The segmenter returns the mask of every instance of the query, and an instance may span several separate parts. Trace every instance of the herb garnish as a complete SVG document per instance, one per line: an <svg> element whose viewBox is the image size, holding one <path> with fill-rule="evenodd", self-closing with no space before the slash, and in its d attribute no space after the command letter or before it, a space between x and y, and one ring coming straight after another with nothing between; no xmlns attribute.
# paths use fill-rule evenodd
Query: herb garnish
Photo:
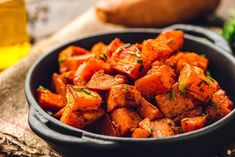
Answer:
<svg viewBox="0 0 235 157"><path fill-rule="evenodd" d="M78 87L77 86L73 87L74 90L81 91L87 94L88 95L90 95L96 98L97 98L97 95L89 90L85 88L81 87Z"/></svg>
<svg viewBox="0 0 235 157"><path fill-rule="evenodd" d="M115 53L118 53L125 48L127 48L131 46L131 44L129 43L122 45L115 50Z"/></svg>
<svg viewBox="0 0 235 157"><path fill-rule="evenodd" d="M206 74L207 78L213 82L217 82L216 81L215 79L211 77L211 75L209 71L207 71Z"/></svg>
<svg viewBox="0 0 235 157"><path fill-rule="evenodd" d="M200 54L201 57L207 58L206 54Z"/></svg>
<svg viewBox="0 0 235 157"><path fill-rule="evenodd" d="M181 95L185 95L185 93L183 89L184 88L184 84L185 83L181 82L179 83L179 87L178 87Z"/></svg>
<svg viewBox="0 0 235 157"><path fill-rule="evenodd" d="M44 90L48 90L48 89L40 85L39 88L40 89Z"/></svg>
<svg viewBox="0 0 235 157"><path fill-rule="evenodd" d="M108 59L107 58L107 55L105 53L101 53L103 54L99 55L100 58L104 60Z"/></svg>
<svg viewBox="0 0 235 157"><path fill-rule="evenodd" d="M141 57L140 53L134 52L133 51L129 51L129 55L130 54L137 56L139 59Z"/></svg>
<svg viewBox="0 0 235 157"><path fill-rule="evenodd" d="M128 86L126 84L123 88L127 91L128 91Z"/></svg>
<svg viewBox="0 0 235 157"><path fill-rule="evenodd" d="M142 64L142 60L137 60L137 63Z"/></svg>
<svg viewBox="0 0 235 157"><path fill-rule="evenodd" d="M173 90L171 88L170 93L170 100L173 100L175 96L175 94Z"/></svg>
<svg viewBox="0 0 235 157"><path fill-rule="evenodd" d="M210 104L210 105L214 107L218 107L216 103L212 101Z"/></svg>
<svg viewBox="0 0 235 157"><path fill-rule="evenodd" d="M185 90L190 91L190 86L186 86L185 89Z"/></svg>
<svg viewBox="0 0 235 157"><path fill-rule="evenodd" d="M58 59L59 64L60 63L64 61L66 59L61 57L59 58Z"/></svg>
<svg viewBox="0 0 235 157"><path fill-rule="evenodd" d="M174 39L172 38L170 38L166 40L167 45L168 44L172 42L173 42Z"/></svg>

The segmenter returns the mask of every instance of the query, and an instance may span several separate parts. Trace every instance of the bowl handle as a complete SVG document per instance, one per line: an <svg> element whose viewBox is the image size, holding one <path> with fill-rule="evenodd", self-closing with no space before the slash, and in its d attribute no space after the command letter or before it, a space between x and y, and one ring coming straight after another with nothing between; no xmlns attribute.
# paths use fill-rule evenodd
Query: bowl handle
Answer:
<svg viewBox="0 0 235 157"><path fill-rule="evenodd" d="M213 32L208 29L199 26L189 25L177 24L165 28L164 30L174 29L179 30L181 30L187 33L188 34L196 36L204 37L208 39L214 43L217 46L223 49L229 53L232 54L232 51L227 41L221 36L217 33Z"/></svg>
<svg viewBox="0 0 235 157"><path fill-rule="evenodd" d="M81 135L73 135L63 134L57 131L56 131L49 127L50 123L46 118L39 113L37 109L36 109L31 105L30 107L28 121L30 126L33 131L39 135L44 139L49 141L53 143L54 142L62 144L67 144L71 145L72 144L85 146L92 147L99 147L99 146L107 148L107 147L111 147L112 148L117 146L117 143L116 143L112 141L107 141L95 138L92 138L85 136L81 133Z"/></svg>

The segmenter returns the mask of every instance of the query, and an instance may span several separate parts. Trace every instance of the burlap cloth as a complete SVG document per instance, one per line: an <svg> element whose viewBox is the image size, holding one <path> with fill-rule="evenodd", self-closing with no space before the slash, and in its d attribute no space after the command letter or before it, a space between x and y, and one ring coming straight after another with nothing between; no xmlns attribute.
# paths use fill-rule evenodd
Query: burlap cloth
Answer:
<svg viewBox="0 0 235 157"><path fill-rule="evenodd" d="M122 27L113 25L107 24L102 23L97 20L93 8L91 8L86 12L82 15L69 24L50 38L46 39L32 47L31 51L28 56L27 56L19 62L10 68L4 71L0 75L0 151L6 153L10 155L29 156L61 156L54 151L41 139L33 133L28 124L28 105L25 98L24 91L24 82L27 71L37 58L42 54L53 48L54 48L68 41L78 37L84 35L96 32L100 32L104 31L122 29Z"/></svg>

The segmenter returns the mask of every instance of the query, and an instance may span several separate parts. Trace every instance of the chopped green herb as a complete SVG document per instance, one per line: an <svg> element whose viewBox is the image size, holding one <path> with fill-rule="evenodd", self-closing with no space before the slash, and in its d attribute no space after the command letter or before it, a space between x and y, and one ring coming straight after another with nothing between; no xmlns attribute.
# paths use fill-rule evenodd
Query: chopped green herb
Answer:
<svg viewBox="0 0 235 157"><path fill-rule="evenodd" d="M173 100L175 96L175 94L173 90L171 88L170 93L170 100Z"/></svg>
<svg viewBox="0 0 235 157"><path fill-rule="evenodd" d="M81 91L82 89L82 87L77 86L73 86L73 89L77 91Z"/></svg>
<svg viewBox="0 0 235 157"><path fill-rule="evenodd" d="M169 38L166 42L168 44L174 41L174 39L173 38Z"/></svg>
<svg viewBox="0 0 235 157"><path fill-rule="evenodd" d="M127 48L131 46L131 44L129 43L127 43L122 46L123 48Z"/></svg>
<svg viewBox="0 0 235 157"><path fill-rule="evenodd" d="M131 51L129 51L129 54L136 55L139 59L141 56L139 53Z"/></svg>
<svg viewBox="0 0 235 157"><path fill-rule="evenodd" d="M39 86L39 89L45 90L49 90L48 89L42 86Z"/></svg>
<svg viewBox="0 0 235 157"><path fill-rule="evenodd" d="M95 98L99 97L97 95L91 92L91 96L95 97Z"/></svg>
<svg viewBox="0 0 235 157"><path fill-rule="evenodd" d="M188 121L189 119L190 118L186 118L182 119L182 121Z"/></svg>
<svg viewBox="0 0 235 157"><path fill-rule="evenodd" d="M208 57L204 54L200 54L201 57L207 58Z"/></svg>
<svg viewBox="0 0 235 157"><path fill-rule="evenodd" d="M182 82L180 82L179 87L178 87L181 94L182 95L186 94L185 93L183 89L184 89L184 83Z"/></svg>
<svg viewBox="0 0 235 157"><path fill-rule="evenodd" d="M135 48L140 55L141 51L138 49L140 48L135 47Z"/></svg>
<svg viewBox="0 0 235 157"><path fill-rule="evenodd" d="M137 60L137 63L142 64L142 60Z"/></svg>
<svg viewBox="0 0 235 157"><path fill-rule="evenodd" d="M89 89L84 88L80 89L85 93L89 95L92 93L88 90Z"/></svg>
<svg viewBox="0 0 235 157"><path fill-rule="evenodd" d="M115 53L118 53L125 48L127 48L131 46L131 44L129 43L122 45L115 50Z"/></svg>
<svg viewBox="0 0 235 157"><path fill-rule="evenodd" d="M98 96L92 92L91 91L87 89L82 87L74 86L73 89L77 91L81 91L96 98Z"/></svg>
<svg viewBox="0 0 235 157"><path fill-rule="evenodd" d="M207 76L207 78L213 82L216 82L216 80L210 76Z"/></svg>
<svg viewBox="0 0 235 157"><path fill-rule="evenodd" d="M128 91L128 86L126 84L123 88L127 91Z"/></svg>
<svg viewBox="0 0 235 157"><path fill-rule="evenodd" d="M208 71L206 71L206 76L211 76L210 72Z"/></svg>
<svg viewBox="0 0 235 157"><path fill-rule="evenodd" d="M100 58L104 60L108 59L107 58L107 55L105 53L101 53L103 54L99 55Z"/></svg>
<svg viewBox="0 0 235 157"><path fill-rule="evenodd" d="M66 60L64 59L66 58L61 58L63 57L59 58L58 59L59 64L60 63Z"/></svg>
<svg viewBox="0 0 235 157"><path fill-rule="evenodd" d="M214 107L218 107L216 103L212 102L211 103L210 105Z"/></svg>

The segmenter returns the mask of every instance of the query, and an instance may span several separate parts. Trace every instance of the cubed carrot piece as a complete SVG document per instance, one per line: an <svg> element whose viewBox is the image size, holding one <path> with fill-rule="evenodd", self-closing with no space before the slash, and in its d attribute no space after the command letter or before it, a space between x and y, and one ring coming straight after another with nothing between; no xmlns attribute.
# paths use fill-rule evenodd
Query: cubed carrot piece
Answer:
<svg viewBox="0 0 235 157"><path fill-rule="evenodd" d="M171 48L167 46L167 44L163 42L158 41L153 39L148 39L143 42L142 51L142 55L146 57L149 62L151 63L157 60L163 60L165 59L173 52Z"/></svg>
<svg viewBox="0 0 235 157"><path fill-rule="evenodd" d="M116 85L111 88L108 95L107 102L107 111L110 112L114 110L114 109L118 107L122 107L127 105L132 107L136 107L137 106L141 103L142 99L140 92L133 86L125 84L119 84L121 85Z"/></svg>
<svg viewBox="0 0 235 157"><path fill-rule="evenodd" d="M60 72L64 72L73 70L77 70L77 69L79 66L90 58L95 56L95 54L89 53L85 54L84 54L76 56L72 56L60 61Z"/></svg>
<svg viewBox="0 0 235 157"><path fill-rule="evenodd" d="M108 62L104 62L104 61L96 57L92 57L89 59L81 65L79 67L76 72L75 77L76 78L78 78L85 81L91 80L90 79L94 73L100 70L104 70L105 72L109 72L111 70L111 66Z"/></svg>
<svg viewBox="0 0 235 157"><path fill-rule="evenodd" d="M147 138L150 134L148 131L142 128L137 128L133 131L132 136L134 138Z"/></svg>
<svg viewBox="0 0 235 157"><path fill-rule="evenodd" d="M162 137L173 136L174 134L174 129L175 125L173 121L172 120L168 118L164 118L164 119L152 121L151 123L152 127L152 136L155 137L159 138Z"/></svg>
<svg viewBox="0 0 235 157"><path fill-rule="evenodd" d="M201 68L206 71L207 69L208 63L208 59L203 56L197 54L193 52L181 52L171 57L166 60L166 63L175 69L176 69L177 72L181 72L180 71L184 66L185 64L189 64L193 66L195 66Z"/></svg>
<svg viewBox="0 0 235 157"><path fill-rule="evenodd" d="M181 120L181 126L184 132L188 132L199 129L204 127L206 123L206 118L207 120L206 116L201 116L199 117L185 118Z"/></svg>
<svg viewBox="0 0 235 157"><path fill-rule="evenodd" d="M149 67L150 65L149 61L142 57L141 52L136 45L131 45L125 44L120 47L113 53L111 58L110 60L112 68L116 71L126 75L130 78L135 80L143 75Z"/></svg>
<svg viewBox="0 0 235 157"><path fill-rule="evenodd" d="M184 32L179 30L172 30L163 32L158 36L157 36L156 40L159 41L165 42L173 51L174 52L175 52L181 49L183 45L184 41Z"/></svg>
<svg viewBox="0 0 235 157"><path fill-rule="evenodd" d="M213 96L210 103L207 107L206 110L206 114L207 114L209 119L213 120L217 120L222 118L231 112L233 107L233 103L228 97L225 92L221 89L219 89Z"/></svg>
<svg viewBox="0 0 235 157"><path fill-rule="evenodd" d="M62 78L64 77L57 74L58 73L53 73L52 78L52 83L54 87L56 93L58 94L65 95L66 93L66 84L65 84L66 82L64 78Z"/></svg>
<svg viewBox="0 0 235 157"><path fill-rule="evenodd" d="M181 120L185 118L197 117L202 115L203 114L202 109L202 107L200 106L198 106L194 108L186 111L180 114L173 118L173 122L174 120L175 124L180 125Z"/></svg>
<svg viewBox="0 0 235 157"><path fill-rule="evenodd" d="M141 93L145 98L149 99L153 97L158 94L162 94L168 92L173 84L176 82L174 81L175 75L173 71L170 67L166 65L163 65L159 67L153 67L146 75L135 82L135 86Z"/></svg>
<svg viewBox="0 0 235 157"><path fill-rule="evenodd" d="M70 109L71 108L75 111L79 110L82 111L92 110L96 110L101 107L102 99L99 94L93 91L87 89L83 87L77 86L67 85L67 88L66 97L70 105Z"/></svg>
<svg viewBox="0 0 235 157"><path fill-rule="evenodd" d="M143 98L139 106L137 106L137 112L140 116L141 114L141 117L145 118L149 118L151 120L155 120L161 118L162 118L163 115L162 114L159 110L159 109Z"/></svg>
<svg viewBox="0 0 235 157"><path fill-rule="evenodd" d="M179 87L178 83L175 83L172 87L172 88L169 93L164 94L160 95L157 95L155 98L159 108L166 117L171 118L177 116L177 115L182 113L186 111L195 107L195 106L194 102L192 98L187 96L188 95L183 95L179 90L178 85Z"/></svg>
<svg viewBox="0 0 235 157"><path fill-rule="evenodd" d="M180 72L179 81L179 88L181 92L185 92L191 95L195 98L203 102L207 102L212 98L213 94L217 91L218 87L218 83L216 81L209 78L205 76L203 69L193 66L186 64Z"/></svg>
<svg viewBox="0 0 235 157"><path fill-rule="evenodd" d="M114 126L110 117L107 113L98 123L97 128L98 133L103 134L101 135L115 136L119 136L119 134L117 128Z"/></svg>
<svg viewBox="0 0 235 157"><path fill-rule="evenodd" d="M53 93L50 90L46 89L42 88L44 87L39 87L37 90L37 92L38 102L41 107L47 110L49 110L53 111L58 110L62 108L66 105L67 101L65 97L61 95Z"/></svg>
<svg viewBox="0 0 235 157"><path fill-rule="evenodd" d="M130 134L132 129L136 128L141 120L141 119L138 114L130 109L123 107L124 108L119 108L115 110L111 113L111 118L115 126L118 130L118 131L121 136L126 136Z"/></svg>
<svg viewBox="0 0 235 157"><path fill-rule="evenodd" d="M125 77L121 75L112 76L104 73L104 70L100 70L95 73L94 74L90 80L86 85L88 88L98 90L108 90L113 86L120 84L124 84L125 82Z"/></svg>

